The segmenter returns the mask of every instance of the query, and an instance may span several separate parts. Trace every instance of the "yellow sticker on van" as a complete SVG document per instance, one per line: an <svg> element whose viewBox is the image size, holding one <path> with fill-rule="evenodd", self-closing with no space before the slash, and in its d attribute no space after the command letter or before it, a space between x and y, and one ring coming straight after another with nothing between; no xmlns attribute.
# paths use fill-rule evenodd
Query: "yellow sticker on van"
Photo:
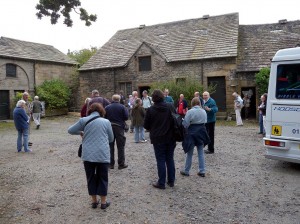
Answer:
<svg viewBox="0 0 300 224"><path fill-rule="evenodd" d="M272 135L279 136L281 136L282 132L282 126L276 125L272 125Z"/></svg>

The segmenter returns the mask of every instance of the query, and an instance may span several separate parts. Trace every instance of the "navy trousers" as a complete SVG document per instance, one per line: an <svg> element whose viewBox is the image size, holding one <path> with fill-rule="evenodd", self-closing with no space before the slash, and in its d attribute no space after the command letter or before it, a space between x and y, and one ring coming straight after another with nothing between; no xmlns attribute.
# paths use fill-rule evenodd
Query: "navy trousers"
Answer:
<svg viewBox="0 0 300 224"><path fill-rule="evenodd" d="M94 195L107 196L108 186L108 171L109 163L100 163L84 161L84 167L85 169L87 182L88 190L89 195Z"/></svg>

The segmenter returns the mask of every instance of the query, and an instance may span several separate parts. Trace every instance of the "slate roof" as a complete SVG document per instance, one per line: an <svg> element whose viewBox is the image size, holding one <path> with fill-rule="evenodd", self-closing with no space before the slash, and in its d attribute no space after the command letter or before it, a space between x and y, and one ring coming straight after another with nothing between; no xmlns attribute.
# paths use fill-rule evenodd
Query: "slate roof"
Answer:
<svg viewBox="0 0 300 224"><path fill-rule="evenodd" d="M174 22L122 30L118 31L108 42L101 47L93 57L78 70L89 70L106 68L121 67L126 66L129 60L143 43L146 43L161 54L167 62L184 61L228 57L237 57L237 49L239 18L238 13L233 13L224 15L205 18L200 18Z"/></svg>
<svg viewBox="0 0 300 224"><path fill-rule="evenodd" d="M21 59L41 61L54 62L58 63L71 64L76 64L76 62L52 46L48 45L30 42L13 39L5 37L1 37L0 40L0 57L8 57Z"/></svg>
<svg viewBox="0 0 300 224"><path fill-rule="evenodd" d="M294 47L300 44L300 20L295 21L271 24L255 25L240 25L239 30L238 52L237 63L237 71L241 72L242 71L258 71L264 67L270 67L271 60L274 56L277 51L281 49L286 48Z"/></svg>

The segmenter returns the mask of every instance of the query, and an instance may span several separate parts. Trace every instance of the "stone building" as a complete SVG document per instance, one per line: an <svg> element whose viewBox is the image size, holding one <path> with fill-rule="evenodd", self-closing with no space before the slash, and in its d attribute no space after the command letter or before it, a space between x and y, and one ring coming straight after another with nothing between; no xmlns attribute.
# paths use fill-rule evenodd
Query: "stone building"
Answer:
<svg viewBox="0 0 300 224"><path fill-rule="evenodd" d="M254 99L257 99L254 78L254 74L258 72L260 68L270 65L270 60L277 50L288 47L293 47L299 40L299 29L300 21L290 22L282 21L276 24L257 25L253 26L239 25L239 13L234 13L211 17L206 15L201 18L148 26L141 25L140 27L118 31L107 43L103 45L93 57L79 69L80 73L80 92L82 102L92 89L99 89L102 95L110 98L113 93L123 90L127 96L134 90L141 92L149 87L153 82L169 80L183 80L189 77L197 79L206 89L209 84L217 84L216 92L211 96L216 100L220 111L225 114L232 113L233 105L232 92L236 91L242 93L251 89ZM253 106L252 117L256 116L257 100L254 100Z"/></svg>
<svg viewBox="0 0 300 224"><path fill-rule="evenodd" d="M231 14L213 17L206 16L202 18L162 24L147 27L141 26L137 28L122 30L118 31L90 60L79 69L80 73L80 85L81 96L85 96L93 89L99 89L102 95L109 97L120 89L124 91L127 96L136 88L141 93L144 89L148 89L151 83L159 81L172 80L182 80L189 77L195 78L205 86L211 83L218 83L219 87L217 93L219 100L218 104L221 110L226 111L226 100L230 98L226 96L227 90L227 78L236 68L237 47L239 23L238 18L238 13Z"/></svg>
<svg viewBox="0 0 300 224"><path fill-rule="evenodd" d="M24 41L3 37L1 37L0 42L0 119L5 119L9 118L13 108L15 107L13 100L16 92L28 91L32 97L34 94L34 87L41 84L46 80L55 79L59 79L70 82L72 72L76 63L64 54L52 46Z"/></svg>
<svg viewBox="0 0 300 224"><path fill-rule="evenodd" d="M243 94L249 92L249 90L253 93L250 106L250 112L254 117L257 112L257 107L260 98L257 94L255 83L255 74L258 73L261 68L270 67L270 64L273 57L278 50L286 48L290 48L300 46L300 21L293 21L281 20L277 23L256 25L240 25L239 28L238 54L237 61L237 69L235 75L232 79L232 83L231 84L235 89Z"/></svg>

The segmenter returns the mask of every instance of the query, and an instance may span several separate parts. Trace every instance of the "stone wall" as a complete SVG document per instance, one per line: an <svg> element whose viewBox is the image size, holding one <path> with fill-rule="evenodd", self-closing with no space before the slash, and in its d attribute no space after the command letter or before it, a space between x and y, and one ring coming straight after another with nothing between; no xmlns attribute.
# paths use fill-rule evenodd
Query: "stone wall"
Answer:
<svg viewBox="0 0 300 224"><path fill-rule="evenodd" d="M34 66L32 62L26 61L21 61L10 59L6 59L0 58L0 89L3 90L10 90L13 97L14 95L14 91L17 90L27 91L32 92L34 91ZM16 77L6 77L6 64L8 63L15 64L17 69L16 73L17 73Z"/></svg>
<svg viewBox="0 0 300 224"><path fill-rule="evenodd" d="M15 106L15 102L13 100L15 96L15 92L18 91L22 92L24 91L28 91L32 98L35 94L34 89L35 85L39 85L46 80L50 80L56 78L64 80L67 84L71 84L71 75L73 71L73 66L54 63L35 63L31 61L27 60L8 59L4 58L0 58L0 90L5 90L9 91L9 95L10 113ZM16 72L16 77L6 77L6 64L8 63L15 64L17 69ZM78 97L74 96L77 102L79 101ZM73 103L78 107L79 107L79 103Z"/></svg>
<svg viewBox="0 0 300 224"><path fill-rule="evenodd" d="M50 63L44 63L38 62L37 64L36 62L35 69L36 85L40 85L46 80L56 79L60 79L66 82L67 84L70 83L71 79L71 74L73 71L74 67L71 65L58 64Z"/></svg>
<svg viewBox="0 0 300 224"><path fill-rule="evenodd" d="M113 93L118 92L120 88L120 83L128 82L132 82L132 90L137 90L141 87L145 86L149 86L153 83L159 81L174 80L177 78L196 78L206 89L207 85L207 78L209 77L224 76L226 81L226 86L229 92L227 93L226 102L228 104L232 104L231 94L229 76L235 74L236 66L235 58L231 58L196 61L166 62L166 59L161 55L150 47L144 44L130 59L124 68L116 68L87 71L80 71L80 87L81 103L83 103L86 97L88 97L93 89L98 89L101 95L110 99ZM152 70L142 72L138 71L138 56L151 56L152 64Z"/></svg>

